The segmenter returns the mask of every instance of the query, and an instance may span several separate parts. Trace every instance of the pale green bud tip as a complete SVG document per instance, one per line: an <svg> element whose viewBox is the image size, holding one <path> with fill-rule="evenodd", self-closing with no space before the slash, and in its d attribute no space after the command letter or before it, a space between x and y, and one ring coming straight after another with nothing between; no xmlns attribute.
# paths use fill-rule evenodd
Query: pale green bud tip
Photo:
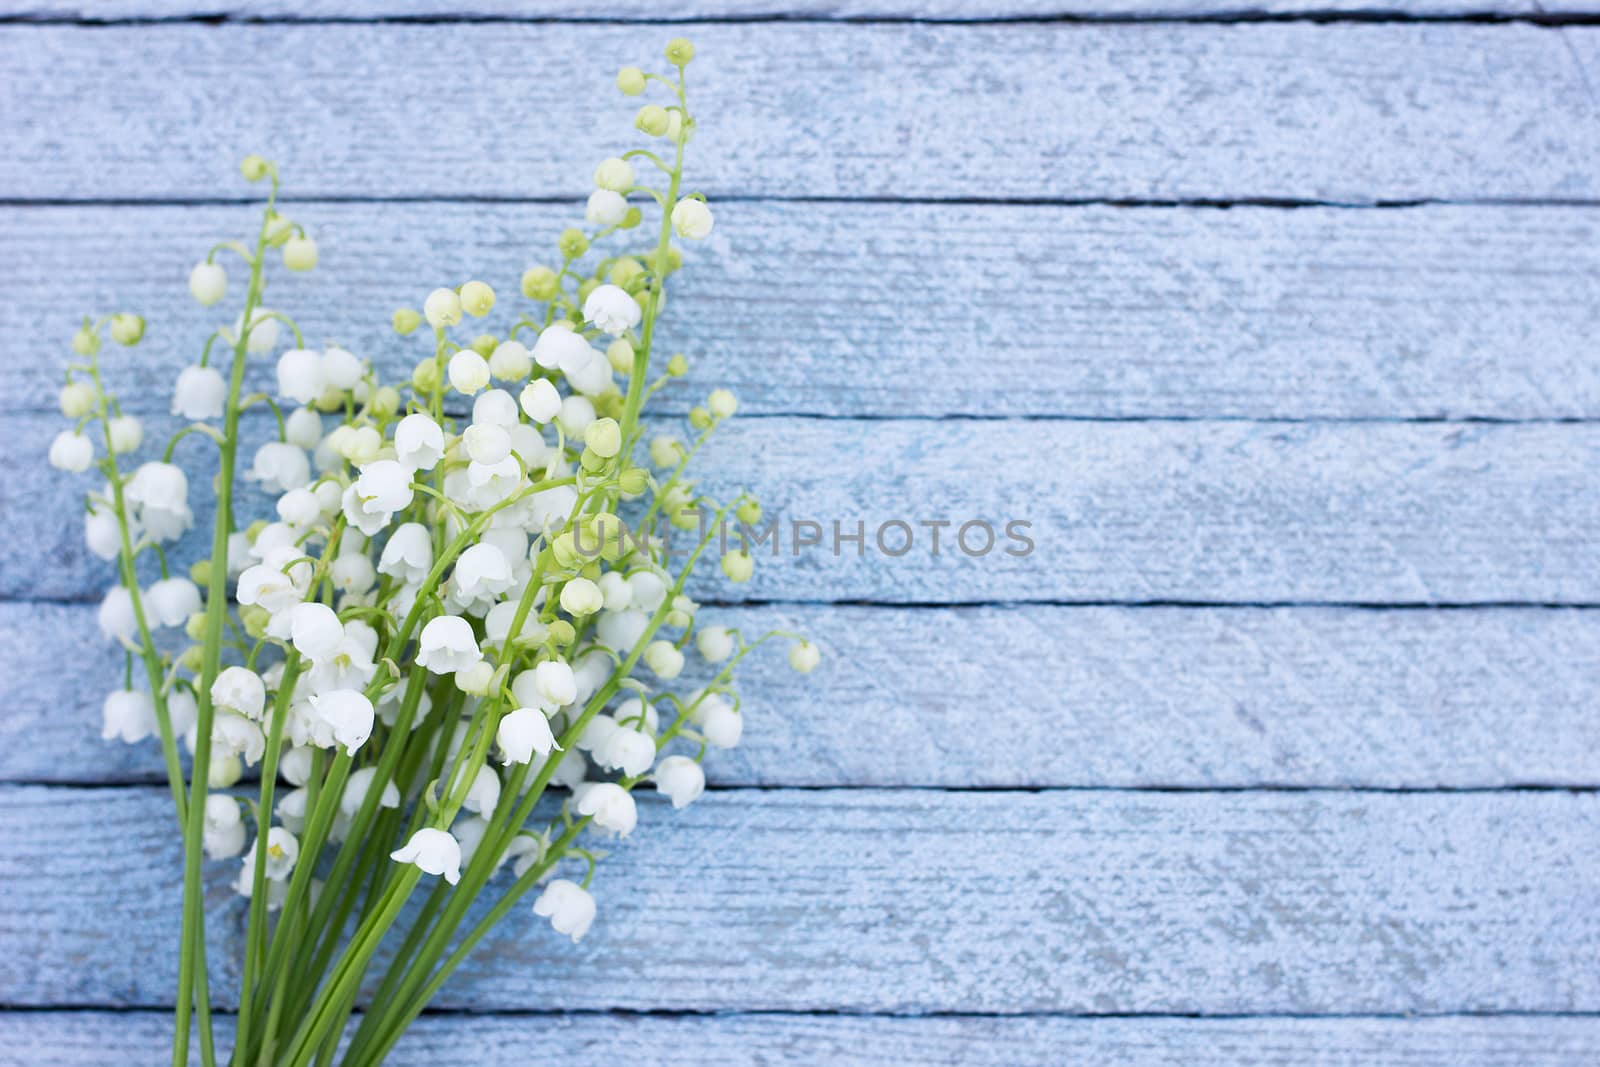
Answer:
<svg viewBox="0 0 1600 1067"><path fill-rule="evenodd" d="M714 417L718 419L725 419L731 417L737 409L737 401L735 397L728 389L716 389L708 397L707 406Z"/></svg>
<svg viewBox="0 0 1600 1067"><path fill-rule="evenodd" d="M399 392L391 386L382 386L374 393L368 407L372 413L380 417L388 417L393 415L400 409L401 399Z"/></svg>
<svg viewBox="0 0 1600 1067"><path fill-rule="evenodd" d="M640 225L643 218L642 211L636 207L630 206L619 225L623 229L633 229Z"/></svg>
<svg viewBox="0 0 1600 1067"><path fill-rule="evenodd" d="M646 78L644 73L640 68L633 66L625 66L618 72L616 84L620 91L626 96L636 96L642 93L646 87Z"/></svg>
<svg viewBox="0 0 1600 1067"><path fill-rule="evenodd" d="M552 621L547 627L547 638L553 645L560 646L570 645L576 638L575 628L565 620L558 619Z"/></svg>
<svg viewBox="0 0 1600 1067"><path fill-rule="evenodd" d="M90 356L98 350L100 342L97 334L86 327L80 329L73 334L71 341L71 346L74 352L81 356Z"/></svg>
<svg viewBox="0 0 1600 1067"><path fill-rule="evenodd" d="M591 423L585 431L585 444L603 458L610 459L621 451L622 439L619 423L610 418L600 418Z"/></svg>
<svg viewBox="0 0 1600 1067"><path fill-rule="evenodd" d="M560 598L561 607L571 615L578 617L590 615L600 610L604 602L604 597L596 583L584 577L577 577L570 580L563 586Z"/></svg>
<svg viewBox="0 0 1600 1067"><path fill-rule="evenodd" d="M537 266L525 271L521 279L521 291L525 298L532 300L547 301L555 296L558 290L558 278L554 271L547 267Z"/></svg>
<svg viewBox="0 0 1600 1067"><path fill-rule="evenodd" d="M408 335L415 331L422 322L422 316L420 312L410 308L402 308L395 311L392 317L392 327L396 333L403 336Z"/></svg>
<svg viewBox="0 0 1600 1067"><path fill-rule="evenodd" d="M691 426L696 429L703 430L709 427L713 420L708 410L700 406L696 406L690 410L688 417Z"/></svg>
<svg viewBox="0 0 1600 1067"><path fill-rule="evenodd" d="M241 174L247 181L254 182L261 180L269 174L269 164L259 155L252 154L247 156L241 161L240 168Z"/></svg>
<svg viewBox="0 0 1600 1067"><path fill-rule="evenodd" d="M458 689L470 695L481 696L488 694L493 682L495 669L489 662L481 661L472 666L455 673L454 680Z"/></svg>
<svg viewBox="0 0 1600 1067"><path fill-rule="evenodd" d="M211 563L209 559L203 559L192 564L188 572L190 579L203 588L208 587L209 583Z"/></svg>
<svg viewBox="0 0 1600 1067"><path fill-rule="evenodd" d="M605 353L609 364L617 374L631 374L635 352L632 346L626 338L617 338L608 345Z"/></svg>
<svg viewBox="0 0 1600 1067"><path fill-rule="evenodd" d="M474 280L466 283L460 290L460 302L463 310L474 317L483 317L494 307L495 295L493 289L485 283Z"/></svg>
<svg viewBox="0 0 1600 1067"><path fill-rule="evenodd" d="M208 768L208 786L215 790L228 789L237 784L243 773L243 766L239 755L230 753L221 755L212 761Z"/></svg>
<svg viewBox="0 0 1600 1067"><path fill-rule="evenodd" d="M284 244L282 254L284 265L291 271L310 271L318 264L318 248L316 242L308 237L293 237Z"/></svg>
<svg viewBox="0 0 1600 1067"><path fill-rule="evenodd" d="M618 486L621 492L629 497L641 495L648 488L648 475L644 469L635 467L624 471L618 478Z"/></svg>
<svg viewBox="0 0 1600 1067"><path fill-rule="evenodd" d="M721 562L721 570L728 579L736 583L742 583L749 580L753 573L753 559L747 552L739 551L731 551L723 556Z"/></svg>
<svg viewBox="0 0 1600 1067"><path fill-rule="evenodd" d="M432 393L438 386L440 382L440 373L438 365L434 358L426 358L418 363L414 368L412 375L412 384L419 392Z"/></svg>
<svg viewBox="0 0 1600 1067"><path fill-rule="evenodd" d="M681 377L688 372L688 363L686 357L681 354L675 354L669 359L666 369L668 375L674 377Z"/></svg>
<svg viewBox="0 0 1600 1067"><path fill-rule="evenodd" d="M124 346L132 346L138 344L145 332L145 320L140 316L129 313L112 315L109 326L109 332L113 339Z"/></svg>
<svg viewBox="0 0 1600 1067"><path fill-rule="evenodd" d="M694 58L695 50L691 42L684 38L676 38L668 42L664 50L666 58L674 65L679 67L687 65Z"/></svg>
<svg viewBox="0 0 1600 1067"><path fill-rule="evenodd" d="M431 327L441 329L458 324L461 320L463 310L461 300L455 291L445 288L439 288L432 291L427 298L424 305L424 315Z"/></svg>
<svg viewBox="0 0 1600 1067"><path fill-rule="evenodd" d="M760 521L763 513L759 502L752 500L747 500L738 506L736 513L737 518L743 523L752 525Z"/></svg>
<svg viewBox="0 0 1600 1067"><path fill-rule="evenodd" d="M498 338L490 334L482 334L475 337L469 347L478 353L486 359L495 351L499 343Z"/></svg>
<svg viewBox="0 0 1600 1067"><path fill-rule="evenodd" d="M647 135L658 137L667 133L670 125L669 113L663 108L657 105L646 105L639 110L636 117L636 127Z"/></svg>
<svg viewBox="0 0 1600 1067"><path fill-rule="evenodd" d="M807 674L814 670L820 661L820 652L815 645L803 640L790 648L788 655L788 661L792 669L801 674Z"/></svg>

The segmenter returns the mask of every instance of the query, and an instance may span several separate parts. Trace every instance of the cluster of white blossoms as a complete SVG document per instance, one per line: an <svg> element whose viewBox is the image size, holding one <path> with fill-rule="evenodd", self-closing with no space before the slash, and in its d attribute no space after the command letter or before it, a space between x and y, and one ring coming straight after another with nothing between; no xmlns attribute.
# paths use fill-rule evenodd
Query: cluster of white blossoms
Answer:
<svg viewBox="0 0 1600 1067"><path fill-rule="evenodd" d="M733 667L772 638L794 641L789 662L803 672L817 665L816 647L786 632L753 639L701 620L685 584L702 554L717 551L728 580L750 578L751 553L726 546L726 523L760 518L754 499L710 500L685 476L692 456L736 411L733 395L718 389L690 413L687 439L642 436L644 402L686 371L684 356L651 360L669 279L683 263L674 239L700 240L713 228L705 200L679 192L685 147L694 133L681 76L694 51L681 39L667 48L675 79L624 68L617 83L628 96L665 86L670 100L641 108L635 127L668 149L638 148L599 164L581 227L559 235L560 266L530 268L519 281L525 304L507 312L492 286L476 279L436 288L390 324L426 348L406 381L385 383L359 345L310 347L291 317L263 303L269 253L295 272L316 267L317 245L276 208L277 171L257 156L244 161L244 176L273 188L256 241L219 243L188 276L192 296L209 309L232 290L224 253L243 260L243 304L177 377L170 410L187 422L158 459L133 463L146 434L102 383L101 333L131 347L144 333L135 315L84 323L60 407L76 424L51 443L50 462L66 471L100 470L106 485L90 495L84 535L91 550L120 568L99 609L99 627L147 676L105 698L103 736L131 742L160 737L185 830L189 875L203 856L238 862L237 890L251 900L238 1039L246 1050L280 1046L295 1065L341 1034L360 975L418 879L434 878L432 894L386 977L352 1044L346 1062L374 1062L457 962L453 938L470 902L504 864L512 870L493 917L538 885L533 911L576 942L597 916L589 886L599 856L583 836L627 837L642 819L633 790L650 785L680 809L702 796L706 751L737 746L744 730ZM170 573L166 549L197 524L175 448L188 435L221 453L210 555L181 576ZM660 231L640 253L609 250L608 241L642 225L641 203L661 209ZM234 479L255 483L273 502L254 522L234 512ZM272 361L272 390L241 396L246 363ZM261 785L249 809L228 792L253 767ZM203 993L203 967L190 967L180 1001ZM271 426L271 439L249 451L240 436ZM566 860L582 863L582 877L549 880ZM192 785L185 791L180 745L192 755ZM186 898L188 940L199 905Z"/></svg>

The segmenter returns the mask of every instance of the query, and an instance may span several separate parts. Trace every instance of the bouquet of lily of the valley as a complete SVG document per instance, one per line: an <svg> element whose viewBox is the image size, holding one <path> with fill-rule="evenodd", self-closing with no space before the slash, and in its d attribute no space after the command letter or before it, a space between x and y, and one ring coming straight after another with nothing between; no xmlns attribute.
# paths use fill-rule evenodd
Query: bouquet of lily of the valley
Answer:
<svg viewBox="0 0 1600 1067"><path fill-rule="evenodd" d="M645 437L641 416L651 396L685 373L683 356L657 357L659 319L681 255L672 238L703 239L713 223L704 198L681 191L685 149L695 130L684 89L690 42L669 43L670 77L623 68L617 86L628 96L659 93L634 124L665 150L636 149L600 163L581 227L559 235L559 266L529 268L519 285L527 304L502 318L503 332L471 336L462 326L496 311L496 292L481 280L431 291L420 310L396 311L391 327L426 349L406 383L384 384L361 356L340 346L314 350L265 287L270 267L313 270L317 244L277 207L277 169L259 156L243 160L243 177L271 189L253 241L218 243L188 277L193 297L210 308L229 295L231 269L244 275L241 304L177 378L172 411L186 422L159 453L135 460L146 431L107 390L118 360L102 358L102 335L134 347L145 331L136 314L84 320L60 403L75 424L49 447L54 466L105 477L88 496L87 544L119 572L99 611L100 628L126 650L126 686L104 700L104 737L160 742L185 852L173 1063L213 1062L203 886L205 860L231 862L248 909L233 1065L377 1064L493 924L532 893L532 910L576 942L594 921L595 837L627 836L638 820L632 789L647 782L681 808L702 794L707 747L734 747L743 730L732 670L756 646L783 637L797 671L816 665L816 647L789 633L756 638L700 622L685 581L709 549L734 583L751 576L748 529L761 515L755 499L707 500L684 475L695 452L735 412L734 396L719 389L690 411L687 437ZM209 554L180 574L168 554L195 524L183 458L208 473L216 453ZM244 516L242 478L275 496L271 515ZM690 646L712 666L689 692L674 688ZM276 389L247 393L250 364L275 361ZM646 216L659 211L659 226L643 248L628 243Z"/></svg>

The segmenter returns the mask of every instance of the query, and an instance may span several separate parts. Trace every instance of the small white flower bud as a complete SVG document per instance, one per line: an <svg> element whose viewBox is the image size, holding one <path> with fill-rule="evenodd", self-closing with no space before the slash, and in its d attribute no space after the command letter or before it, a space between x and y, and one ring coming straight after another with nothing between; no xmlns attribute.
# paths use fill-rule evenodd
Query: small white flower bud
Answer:
<svg viewBox="0 0 1600 1067"><path fill-rule="evenodd" d="M574 617L584 617L595 613L603 607L604 597L598 587L593 581L580 576L571 579L563 586L560 598L561 607Z"/></svg>
<svg viewBox="0 0 1600 1067"><path fill-rule="evenodd" d="M194 421L221 417L224 411L227 394L227 384L220 373L213 367L190 366L181 371L177 379L170 413Z"/></svg>
<svg viewBox="0 0 1600 1067"><path fill-rule="evenodd" d="M494 307L495 295L493 289L484 282L475 280L462 285L460 296L460 303L463 310L472 317L484 317Z"/></svg>
<svg viewBox="0 0 1600 1067"><path fill-rule="evenodd" d="M117 690L108 695L103 703L103 721L102 736L104 740L120 739L127 743L137 743L156 732L157 726L154 705L148 693L132 690Z"/></svg>
<svg viewBox="0 0 1600 1067"><path fill-rule="evenodd" d="M576 438L581 436L596 416L594 405L586 396L567 396L562 402L556 420L561 428L569 438Z"/></svg>
<svg viewBox="0 0 1600 1067"><path fill-rule="evenodd" d="M265 686L260 676L247 668L240 666L228 666L215 677L211 690L212 703L216 708L230 710L251 720L259 720L263 713L265 701Z"/></svg>
<svg viewBox="0 0 1600 1067"><path fill-rule="evenodd" d="M643 656L645 663L656 675L664 680L675 679L681 672L684 665L684 656L672 642L657 639L648 645Z"/></svg>
<svg viewBox="0 0 1600 1067"><path fill-rule="evenodd" d="M708 707L703 708L699 724L706 741L713 746L730 749L736 747L741 739L743 726L742 715L730 705L720 700L712 701L708 699L706 703Z"/></svg>
<svg viewBox="0 0 1600 1067"><path fill-rule="evenodd" d="M322 377L322 361L320 353L305 349L292 349L283 353L279 358L276 369L278 392L280 396L304 405L314 402L322 395L326 384Z"/></svg>
<svg viewBox="0 0 1600 1067"><path fill-rule="evenodd" d="M707 406L712 415L719 419L725 419L731 417L737 409L737 401L733 393L725 389L716 389L708 397Z"/></svg>
<svg viewBox="0 0 1600 1067"><path fill-rule="evenodd" d="M444 435L440 426L427 414L415 413L405 417L397 424L394 435L394 443L398 461L403 465L415 470L431 470L443 456L445 446Z"/></svg>
<svg viewBox="0 0 1600 1067"><path fill-rule="evenodd" d="M704 239L713 229L713 218L710 209L703 201L696 199L686 199L678 202L671 215L672 226L679 236L691 240Z"/></svg>
<svg viewBox="0 0 1600 1067"><path fill-rule="evenodd" d="M734 637L727 628L719 626L709 626L699 631L696 637L696 646L702 657L711 663L721 663L730 657L734 650Z"/></svg>
<svg viewBox="0 0 1600 1067"><path fill-rule="evenodd" d="M436 330L453 326L460 323L462 316L462 305L459 297L453 290L446 288L439 288L431 291L424 304L424 316L429 324Z"/></svg>
<svg viewBox="0 0 1600 1067"><path fill-rule="evenodd" d="M668 796L674 809L683 809L701 796L705 788L705 777L701 765L694 760L679 754L661 759L652 776L659 791Z"/></svg>
<svg viewBox="0 0 1600 1067"><path fill-rule="evenodd" d="M498 345L490 356L489 363L490 372L494 378L504 381L518 381L526 378L532 369L531 355L525 346L515 340L508 340Z"/></svg>
<svg viewBox="0 0 1600 1067"><path fill-rule="evenodd" d="M511 450L511 438L504 426L492 424L484 425L475 424L468 427L463 436L463 442L472 461L476 463L491 465L499 463L509 455Z"/></svg>
<svg viewBox="0 0 1600 1067"><path fill-rule="evenodd" d="M567 879L555 879L547 886L533 905L534 915L549 918L554 929L558 933L570 936L574 943L579 942L590 929L596 913L595 901L588 891Z"/></svg>
<svg viewBox="0 0 1600 1067"><path fill-rule="evenodd" d="M192 614L200 611L202 606L201 596L198 586L187 577L175 577L160 580L152 584L146 594L146 601L152 621L164 627L176 627L184 625Z"/></svg>
<svg viewBox="0 0 1600 1067"><path fill-rule="evenodd" d="M347 350L334 347L324 351L319 362L320 377L324 387L345 391L353 389L362 379L364 368L359 358Z"/></svg>
<svg viewBox="0 0 1600 1067"><path fill-rule="evenodd" d="M630 163L620 158L612 157L604 160L598 165L594 174L594 183L598 189L611 191L617 193L626 193L635 183L636 177L634 169Z"/></svg>
<svg viewBox="0 0 1600 1067"><path fill-rule="evenodd" d="M630 793L617 784L609 782L589 782L579 786L573 791L572 805L579 815L592 817L596 825L625 838L637 825L637 807Z"/></svg>
<svg viewBox="0 0 1600 1067"><path fill-rule="evenodd" d="M801 674L807 674L814 670L820 661L820 652L814 644L806 641L802 641L791 647L788 655L788 661L792 669Z"/></svg>
<svg viewBox="0 0 1600 1067"><path fill-rule="evenodd" d="M219 302L226 294L227 278L225 270L221 264L203 261L192 268L188 281L189 288L192 295L202 306L210 307Z"/></svg>
<svg viewBox="0 0 1600 1067"><path fill-rule="evenodd" d="M616 192L600 189L590 194L586 204L585 215L586 221L601 227L610 227L619 224L627 214L628 206L625 198Z"/></svg>
<svg viewBox="0 0 1600 1067"><path fill-rule="evenodd" d="M93 460L94 450L92 442L86 435L72 431L62 431L53 439L48 452L48 460L51 466L57 469L73 473L80 473L88 469Z"/></svg>
<svg viewBox="0 0 1600 1067"><path fill-rule="evenodd" d="M96 401L95 391L87 383L73 382L63 386L59 394L59 403L62 414L70 419L78 419L88 415L94 410Z"/></svg>
<svg viewBox="0 0 1600 1067"><path fill-rule="evenodd" d="M308 271L314 269L318 261L318 248L315 241L309 237L295 236L285 242L282 251L282 256L285 267L292 271Z"/></svg>
<svg viewBox="0 0 1600 1067"><path fill-rule="evenodd" d="M559 393L553 383L546 379L538 379L531 382L522 390L519 402L522 409L533 422L543 424L550 422L560 412L562 401Z"/></svg>
<svg viewBox="0 0 1600 1067"><path fill-rule="evenodd" d="M137 417L130 415L112 417L108 426L112 450L120 455L136 450L143 441L143 425Z"/></svg>
<svg viewBox="0 0 1600 1067"><path fill-rule="evenodd" d="M463 394L472 395L489 385L490 371L487 362L475 350L463 349L450 358L447 369L449 381L452 387Z"/></svg>
<svg viewBox="0 0 1600 1067"><path fill-rule="evenodd" d="M612 337L621 335L639 323L642 314L638 302L623 289L610 283L595 288L585 301L583 310L584 318Z"/></svg>

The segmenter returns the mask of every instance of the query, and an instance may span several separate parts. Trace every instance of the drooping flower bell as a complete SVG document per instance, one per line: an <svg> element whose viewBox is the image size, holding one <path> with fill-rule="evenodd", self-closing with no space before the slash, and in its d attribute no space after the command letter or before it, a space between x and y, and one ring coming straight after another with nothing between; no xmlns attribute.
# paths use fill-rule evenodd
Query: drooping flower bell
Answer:
<svg viewBox="0 0 1600 1067"><path fill-rule="evenodd" d="M450 885L457 884L460 879L461 849L455 838L446 831L434 828L423 828L416 831L403 847L391 853L391 859L397 862L413 864L427 874L442 875Z"/></svg>
<svg viewBox="0 0 1600 1067"><path fill-rule="evenodd" d="M533 905L534 915L549 918L553 927L558 933L570 936L574 943L580 942L592 925L596 912L596 903L589 892L570 880L556 879L547 886Z"/></svg>

